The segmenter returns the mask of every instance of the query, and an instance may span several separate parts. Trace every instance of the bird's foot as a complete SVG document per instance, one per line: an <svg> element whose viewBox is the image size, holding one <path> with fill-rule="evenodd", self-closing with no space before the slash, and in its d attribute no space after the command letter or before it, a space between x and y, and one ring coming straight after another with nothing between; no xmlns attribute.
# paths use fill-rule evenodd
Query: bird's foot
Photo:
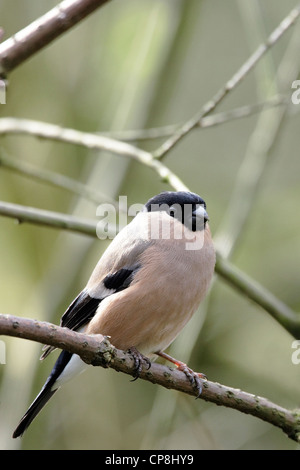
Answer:
<svg viewBox="0 0 300 470"><path fill-rule="evenodd" d="M134 363L134 372L132 381L133 381L137 380L140 376L142 369L142 367L143 363L146 363L148 367L149 370L151 366L151 362L149 358L141 354L135 347L132 347L128 349L128 351L132 356Z"/></svg>
<svg viewBox="0 0 300 470"><path fill-rule="evenodd" d="M207 380L207 378L205 374L195 372L184 363L176 359L175 359L162 351L161 351L157 353L156 354L165 359L171 362L177 366L178 370L182 371L186 376L193 387L197 393L196 399L197 398L199 398L202 392L202 384L203 380Z"/></svg>
<svg viewBox="0 0 300 470"><path fill-rule="evenodd" d="M202 373L198 373L194 371L185 364L183 363L179 363L181 364L176 364L178 369L184 373L193 387L197 393L196 399L197 398L199 398L202 393L202 381L207 379L206 375Z"/></svg>

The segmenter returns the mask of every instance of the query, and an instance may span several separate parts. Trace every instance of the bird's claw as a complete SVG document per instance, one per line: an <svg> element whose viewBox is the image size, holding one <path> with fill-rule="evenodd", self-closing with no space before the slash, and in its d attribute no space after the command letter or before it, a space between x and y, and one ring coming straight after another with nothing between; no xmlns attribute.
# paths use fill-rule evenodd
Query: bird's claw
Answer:
<svg viewBox="0 0 300 470"><path fill-rule="evenodd" d="M202 389L203 389L202 385L202 381L207 379L206 375L202 373L197 373L195 372L185 364L178 365L178 369L182 371L186 376L193 387L197 393L196 399L197 398L199 398L202 393Z"/></svg>
<svg viewBox="0 0 300 470"><path fill-rule="evenodd" d="M128 349L128 353L132 356L134 363L134 372L132 381L133 381L137 380L140 376L142 369L143 362L144 363L146 363L148 367L149 370L151 366L151 362L149 358L141 354L135 347L132 347Z"/></svg>

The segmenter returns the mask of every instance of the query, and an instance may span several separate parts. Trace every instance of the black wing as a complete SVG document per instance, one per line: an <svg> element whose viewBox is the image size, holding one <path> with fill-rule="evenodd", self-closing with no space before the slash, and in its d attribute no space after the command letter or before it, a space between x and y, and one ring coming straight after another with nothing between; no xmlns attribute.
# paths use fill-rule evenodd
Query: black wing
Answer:
<svg viewBox="0 0 300 470"><path fill-rule="evenodd" d="M93 318L100 303L102 299L96 298L91 297L86 291L82 291L75 299L70 305L63 315L60 324L62 327L66 327L73 330L77 330L84 325Z"/></svg>
<svg viewBox="0 0 300 470"><path fill-rule="evenodd" d="M92 297L88 295L86 291L82 291L75 299L70 305L63 315L61 319L60 326L68 328L72 330L77 330L84 325L93 318L100 303L102 299L97 299ZM45 345L43 348L43 352L39 360L44 360L56 347Z"/></svg>
<svg viewBox="0 0 300 470"><path fill-rule="evenodd" d="M123 268L115 272L116 273L109 274L103 279L103 283L106 288L113 291L111 293L119 292L127 288L131 283L136 273L140 267L140 264L130 268Z"/></svg>
<svg viewBox="0 0 300 470"><path fill-rule="evenodd" d="M79 329L91 320L94 316L100 303L104 298L117 292L119 292L127 288L131 283L136 272L140 269L140 265L137 264L131 267L123 268L113 273L107 275L102 281L103 289L103 295L98 298L91 297L86 290L83 290L70 305L61 318L60 326L68 328L75 331ZM43 353L40 359L43 360L56 348L47 345L43 349Z"/></svg>
<svg viewBox="0 0 300 470"><path fill-rule="evenodd" d="M87 323L93 318L100 303L104 298L121 291L129 287L136 273L140 267L140 265L135 265L131 267L123 268L113 273L108 274L102 281L103 288L103 294L101 297L101 288L99 289L100 293L98 298L91 297L86 290L83 290L68 308L62 317L61 322L61 326L76 330Z"/></svg>

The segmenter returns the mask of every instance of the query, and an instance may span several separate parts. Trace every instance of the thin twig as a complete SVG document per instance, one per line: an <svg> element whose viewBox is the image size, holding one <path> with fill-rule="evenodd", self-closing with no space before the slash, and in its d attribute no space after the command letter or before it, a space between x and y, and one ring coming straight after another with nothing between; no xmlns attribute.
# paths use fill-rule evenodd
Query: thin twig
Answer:
<svg viewBox="0 0 300 470"><path fill-rule="evenodd" d="M70 140L64 140L64 128L61 126L57 126L53 129L52 124L48 124L42 121L34 121L27 119L5 117L0 119L0 135L19 134L26 134L43 138L49 138L54 139L55 130L58 137L54 140L65 141L71 144ZM267 101L260 103L238 107L231 110L205 117L200 120L197 127L201 129L212 127L243 118L251 116L267 109L284 105L290 100L290 97L279 95ZM170 136L175 132L182 123L181 123L145 129L136 129L116 131L100 132L92 135L98 135L125 142L134 142L148 140L152 140ZM49 132L45 126L51 126L51 132ZM38 129L33 125L39 125L40 129ZM50 133L54 137L48 137ZM76 139L73 143L78 144Z"/></svg>
<svg viewBox="0 0 300 470"><path fill-rule="evenodd" d="M132 145L107 137L91 133L84 132L73 129L60 127L60 126L33 120L9 118L2 118L0 121L0 135L4 135L10 133L20 133L32 135L42 138L79 145L94 150L105 150L117 155L129 157L134 159L155 171L160 176L161 180L170 184L175 190L182 191L188 190L186 186L177 175L176 175L160 161L154 159L150 153Z"/></svg>
<svg viewBox="0 0 300 470"><path fill-rule="evenodd" d="M217 254L216 272L223 277L222 278L228 282L238 290L267 311L288 331L296 338L300 338L300 315L295 312L277 298L270 292L235 266L226 259Z"/></svg>
<svg viewBox="0 0 300 470"><path fill-rule="evenodd" d="M278 95L264 102L239 107L220 113L205 117L198 122L197 129L203 129L213 127L254 115L270 108L276 107L284 105L291 100L289 96ZM149 140L153 140L171 136L183 123L177 123L164 126L145 129L138 129L102 132L96 134L127 142L135 142Z"/></svg>
<svg viewBox="0 0 300 470"><path fill-rule="evenodd" d="M24 222L61 229L83 234L92 236L96 236L96 227L97 223L95 221L81 218L65 214L29 207L7 202L0 201L0 215L12 218L16 220L20 223Z"/></svg>
<svg viewBox="0 0 300 470"><path fill-rule="evenodd" d="M270 108L281 106L290 101L290 97L280 96L275 96L275 97L262 103L259 103L238 107L231 110L205 117L198 122L197 129L203 129L213 127L243 118L248 117ZM183 123L177 123L164 126L145 129L139 129L105 132L101 132L98 134L119 140L129 142L134 142L158 139L171 136Z"/></svg>
<svg viewBox="0 0 300 470"><path fill-rule="evenodd" d="M0 149L0 167L5 168L16 173L59 188L63 189L78 195L98 205L104 202L112 204L115 208L119 209L118 203L106 195L102 194L86 185L79 182L78 181L64 175L41 168L23 161L24 160L18 160L11 157L2 149Z"/></svg>
<svg viewBox="0 0 300 470"><path fill-rule="evenodd" d="M9 133L27 134L46 139L79 145L92 150L102 150L111 152L111 153L132 158L141 162L147 165L152 158L151 154L132 145L104 136L93 133L79 131L71 128L66 128L53 124L32 120L7 117L0 120L0 135L5 135Z"/></svg>
<svg viewBox="0 0 300 470"><path fill-rule="evenodd" d="M117 349L102 335L95 335L91 336L76 332L45 322L8 315L0 314L0 335L5 335L28 339L60 348L79 355L87 363L96 366L108 367L130 375L135 375L135 365L131 354ZM264 398L236 389L210 381L204 381L201 399L220 405L234 409L244 413L252 415L279 428L296 442L300 442L300 415L299 410L288 410ZM152 363L149 370L147 363L143 367L139 378L158 385L192 395L196 397L199 391L195 391L184 373L178 370L160 364Z"/></svg>
<svg viewBox="0 0 300 470"><path fill-rule="evenodd" d="M251 135L246 153L238 171L231 196L219 228L214 237L215 245L225 258L232 256L242 241L245 230L250 222L250 218L258 198L263 179L273 154L273 149L281 133L291 102L289 98L281 107L260 115L256 127ZM264 72L268 74L264 81L260 75L257 79L260 87L263 82L268 82L266 94L270 87L285 92L290 89L291 82L298 76L300 63L299 58L299 50L300 42L299 37L300 25L297 24L279 66L269 69L265 67ZM248 25L253 36L253 27ZM255 15L253 22L257 19Z"/></svg>
<svg viewBox="0 0 300 470"><path fill-rule="evenodd" d="M300 4L287 15L287 16L271 34L268 38L265 43L260 45L256 50L225 85L225 86L221 88L209 102L204 105L202 109L191 118L178 128L176 132L157 149L153 152L153 156L158 159L161 159L190 132L197 127L199 121L214 110L223 100L246 76L254 67L263 56L281 37L295 22L298 18L300 14Z"/></svg>
<svg viewBox="0 0 300 470"><path fill-rule="evenodd" d="M94 11L110 0L63 0L60 4L1 44L0 45L0 75L4 76L37 52L42 49L63 33L67 31Z"/></svg>

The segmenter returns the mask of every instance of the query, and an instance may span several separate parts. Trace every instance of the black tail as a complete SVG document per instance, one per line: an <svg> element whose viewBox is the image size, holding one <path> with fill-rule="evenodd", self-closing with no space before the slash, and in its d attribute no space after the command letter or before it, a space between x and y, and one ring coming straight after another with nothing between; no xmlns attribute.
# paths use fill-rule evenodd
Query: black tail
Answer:
<svg viewBox="0 0 300 470"><path fill-rule="evenodd" d="M51 386L46 388L46 383L44 388L43 388L22 418L19 424L15 430L12 437L15 438L21 436L37 415L45 405L52 396L58 389L51 391Z"/></svg>
<svg viewBox="0 0 300 470"><path fill-rule="evenodd" d="M72 356L72 354L66 351L62 351L55 364L49 376L42 389L21 420L19 424L15 430L12 437L15 438L21 436L44 406L58 389L59 388L53 388L55 382L62 372L70 360Z"/></svg>

